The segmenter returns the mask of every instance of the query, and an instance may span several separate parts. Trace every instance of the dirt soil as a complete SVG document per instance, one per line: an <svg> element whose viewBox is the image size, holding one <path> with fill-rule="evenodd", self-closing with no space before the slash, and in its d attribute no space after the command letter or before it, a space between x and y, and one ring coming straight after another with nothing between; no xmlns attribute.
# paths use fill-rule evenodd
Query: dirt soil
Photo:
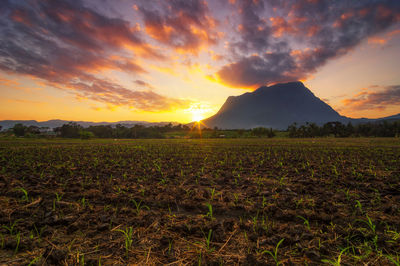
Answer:
<svg viewBox="0 0 400 266"><path fill-rule="evenodd" d="M0 264L11 265L124 265L128 264L171 265L192 264L211 265L315 265L339 263L346 265L399 265L400 247L400 139L238 139L234 140L103 140L75 141L56 140L52 141L16 140L0 141Z"/></svg>

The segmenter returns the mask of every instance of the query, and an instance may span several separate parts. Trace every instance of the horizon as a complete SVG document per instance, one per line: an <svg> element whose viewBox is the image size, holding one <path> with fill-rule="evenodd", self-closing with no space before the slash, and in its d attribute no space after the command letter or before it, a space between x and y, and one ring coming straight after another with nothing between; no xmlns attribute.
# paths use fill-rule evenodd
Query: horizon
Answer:
<svg viewBox="0 0 400 266"><path fill-rule="evenodd" d="M336 3L320 0L291 2L222 0L218 1L183 0L151 2L141 1L102 1L100 5L89 1L35 1L30 2L6 0L0 11L0 45L0 120L35 120L39 122L54 120L98 122L138 121L151 123L174 122L185 124L214 115L229 96L236 96L253 91L261 86L299 80L319 98L343 116L354 118L377 118L400 114L400 3L394 0Z"/></svg>

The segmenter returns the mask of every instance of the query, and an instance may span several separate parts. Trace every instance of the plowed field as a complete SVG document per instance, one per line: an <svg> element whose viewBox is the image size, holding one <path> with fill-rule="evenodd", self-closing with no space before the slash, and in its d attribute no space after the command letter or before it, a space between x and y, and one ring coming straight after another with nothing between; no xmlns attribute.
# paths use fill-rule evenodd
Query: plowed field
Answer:
<svg viewBox="0 0 400 266"><path fill-rule="evenodd" d="M57 265L161 264L244 265L316 265L340 262L344 264L399 265L400 247L400 139L310 139L306 140L280 139L245 139L241 140L145 140L67 141L63 140L45 141L0 141L0 262L9 265L34 264Z"/></svg>

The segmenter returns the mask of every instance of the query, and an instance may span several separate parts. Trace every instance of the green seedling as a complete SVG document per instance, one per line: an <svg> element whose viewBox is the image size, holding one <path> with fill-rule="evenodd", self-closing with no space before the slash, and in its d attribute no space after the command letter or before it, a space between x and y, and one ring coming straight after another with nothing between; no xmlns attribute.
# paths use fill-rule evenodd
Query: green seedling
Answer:
<svg viewBox="0 0 400 266"><path fill-rule="evenodd" d="M169 239L168 242L169 240L168 251L168 255L171 255L172 248L173 242L173 240Z"/></svg>
<svg viewBox="0 0 400 266"><path fill-rule="evenodd" d="M211 201L212 201L215 195L215 188L211 188L213 189L210 189L211 197Z"/></svg>
<svg viewBox="0 0 400 266"><path fill-rule="evenodd" d="M211 239L212 235L212 229L210 229L206 238L206 247L208 252L211 253L214 249L215 248L210 248Z"/></svg>
<svg viewBox="0 0 400 266"><path fill-rule="evenodd" d="M363 213L362 206L359 200L356 200L356 204L355 207L358 208L359 208L360 212Z"/></svg>
<svg viewBox="0 0 400 266"><path fill-rule="evenodd" d="M29 266L36 265L38 261L42 258L42 255L36 257L31 261L30 262L28 265Z"/></svg>
<svg viewBox="0 0 400 266"><path fill-rule="evenodd" d="M126 257L128 257L129 249L131 248L133 241L132 237L133 231L132 227L129 227L129 230L127 227L125 230L117 229L117 231L123 233L123 234L125 238L125 247Z"/></svg>
<svg viewBox="0 0 400 266"><path fill-rule="evenodd" d="M8 232L9 230L10 235L13 235L14 233L14 229L17 224L21 219L18 219L14 221L15 222L11 224L10 222L10 226L7 226L3 225L2 227L6 229Z"/></svg>
<svg viewBox="0 0 400 266"><path fill-rule="evenodd" d="M396 255L396 257L391 255L385 255L385 257L389 260L396 266L400 266L400 259L399 255Z"/></svg>
<svg viewBox="0 0 400 266"><path fill-rule="evenodd" d="M256 232L256 230L258 222L258 211L257 214L257 215L250 218L252 218L253 226L253 231Z"/></svg>
<svg viewBox="0 0 400 266"><path fill-rule="evenodd" d="M371 230L375 235L376 231L375 233L376 226L375 223L374 225L371 219L368 215L369 214L366 214L366 218L368 219L364 220L359 219L355 220L366 224Z"/></svg>
<svg viewBox="0 0 400 266"><path fill-rule="evenodd" d="M85 264L84 254L82 254L80 255L78 250L77 256L78 260L78 264L82 266L86 265Z"/></svg>
<svg viewBox="0 0 400 266"><path fill-rule="evenodd" d="M336 166L333 166L332 169L332 173L337 177L338 176L338 172Z"/></svg>
<svg viewBox="0 0 400 266"><path fill-rule="evenodd" d="M307 229L310 230L310 225L308 219L307 219L302 216L298 215L297 217L303 220L305 225L306 225Z"/></svg>
<svg viewBox="0 0 400 266"><path fill-rule="evenodd" d="M210 217L211 221L213 218L213 208L211 204L210 203L206 203L207 208L208 206L208 211L206 215L206 216Z"/></svg>
<svg viewBox="0 0 400 266"><path fill-rule="evenodd" d="M262 203L262 208L264 208L267 204L267 200L263 194Z"/></svg>
<svg viewBox="0 0 400 266"><path fill-rule="evenodd" d="M273 257L274 260L276 265L277 266L281 264L279 260L278 262L278 249L281 244L284 240L284 238L279 241L274 249L274 251L272 252L268 250L263 250L261 254L267 253L268 254Z"/></svg>
<svg viewBox="0 0 400 266"><path fill-rule="evenodd" d="M37 238L38 236L39 241L41 241L41 237L45 228L47 227L45 226L41 227L39 232L39 230L38 230L35 224L34 225L34 229L36 233Z"/></svg>
<svg viewBox="0 0 400 266"><path fill-rule="evenodd" d="M25 188L20 187L15 190L23 192L23 195L21 199L23 201L29 201L28 193L27 190L23 189Z"/></svg>
<svg viewBox="0 0 400 266"><path fill-rule="evenodd" d="M400 239L400 233L396 231L390 230L388 230L387 233L391 235L391 240L390 240L386 242L390 242L394 243L398 240Z"/></svg>
<svg viewBox="0 0 400 266"><path fill-rule="evenodd" d="M235 205L238 201L238 197L239 197L238 193L233 193Z"/></svg>
<svg viewBox="0 0 400 266"><path fill-rule="evenodd" d="M378 251L378 235L376 233L376 226L372 221L370 217L366 213L366 220L357 219L356 221L358 221L366 224L373 233L374 234L374 238L372 240L373 243L376 251Z"/></svg>
<svg viewBox="0 0 400 266"><path fill-rule="evenodd" d="M57 210L56 209L56 205L55 204L61 201L61 200L63 196L62 194L58 194L56 191L55 195L56 197L53 201L53 211Z"/></svg>
<svg viewBox="0 0 400 266"><path fill-rule="evenodd" d="M15 236L16 240L16 249L15 247L14 254L16 254L18 252L21 238L20 233L19 231Z"/></svg>
<svg viewBox="0 0 400 266"><path fill-rule="evenodd" d="M210 247L211 243L212 235L212 229L210 229L207 236L206 235L205 236L203 231L203 235L204 235L205 242L203 243L205 248L208 253L210 253L214 251L216 249ZM199 244L203 244L198 242L197 242Z"/></svg>
<svg viewBox="0 0 400 266"><path fill-rule="evenodd" d="M330 265L336 266L340 266L341 264L341 258L343 254L346 250L350 248L351 247L347 247L347 248L342 249L338 256L339 257L335 260L329 260L325 259L321 260L323 262Z"/></svg>
<svg viewBox="0 0 400 266"><path fill-rule="evenodd" d="M82 199L80 201L81 204L83 209L87 208L85 207L89 205L87 199L86 201L85 197L82 197Z"/></svg>
<svg viewBox="0 0 400 266"><path fill-rule="evenodd" d="M131 199L131 202L133 202L135 206L136 210L135 208L135 211L138 216L143 208L144 209L150 210L150 208L146 205L142 205L142 201L141 199L138 203L135 199Z"/></svg>
<svg viewBox="0 0 400 266"><path fill-rule="evenodd" d="M285 177L286 176L283 176L279 178L278 177L280 186L283 186L284 185Z"/></svg>

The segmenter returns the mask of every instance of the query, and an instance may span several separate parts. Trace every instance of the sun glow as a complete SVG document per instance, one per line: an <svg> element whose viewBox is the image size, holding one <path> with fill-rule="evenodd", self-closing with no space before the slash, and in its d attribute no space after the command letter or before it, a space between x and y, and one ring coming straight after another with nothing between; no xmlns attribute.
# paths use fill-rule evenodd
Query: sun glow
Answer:
<svg viewBox="0 0 400 266"><path fill-rule="evenodd" d="M202 110L193 110L192 113L192 120L196 122L200 122L204 117L201 111Z"/></svg>
<svg viewBox="0 0 400 266"><path fill-rule="evenodd" d="M212 109L211 108L210 109L208 104L200 103L192 103L191 106L185 111L191 115L193 123L194 122L199 122L205 118L212 113Z"/></svg>

